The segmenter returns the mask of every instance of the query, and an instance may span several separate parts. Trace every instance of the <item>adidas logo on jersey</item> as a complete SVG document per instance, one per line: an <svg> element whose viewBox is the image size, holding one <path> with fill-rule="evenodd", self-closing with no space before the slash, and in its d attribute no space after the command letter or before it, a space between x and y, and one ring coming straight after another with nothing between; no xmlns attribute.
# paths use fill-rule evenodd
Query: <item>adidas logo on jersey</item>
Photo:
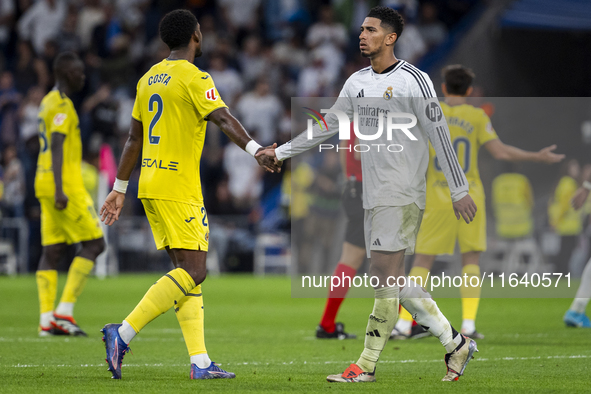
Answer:
<svg viewBox="0 0 591 394"><path fill-rule="evenodd" d="M379 238L375 240L372 244L374 246L381 246L381 244L379 240Z"/></svg>
<svg viewBox="0 0 591 394"><path fill-rule="evenodd" d="M362 90L358 93L357 97L359 98L360 97L364 97L364 89L361 89Z"/></svg>
<svg viewBox="0 0 591 394"><path fill-rule="evenodd" d="M381 337L381 336L377 329L374 330L366 333L366 336L377 337Z"/></svg>

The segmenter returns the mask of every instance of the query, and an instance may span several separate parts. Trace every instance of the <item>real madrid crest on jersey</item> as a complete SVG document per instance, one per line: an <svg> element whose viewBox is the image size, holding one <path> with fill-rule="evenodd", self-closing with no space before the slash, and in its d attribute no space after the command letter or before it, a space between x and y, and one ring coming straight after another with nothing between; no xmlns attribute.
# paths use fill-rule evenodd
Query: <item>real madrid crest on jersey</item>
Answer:
<svg viewBox="0 0 591 394"><path fill-rule="evenodd" d="M389 86L384 93L383 96L385 100L390 100L393 96L393 87Z"/></svg>

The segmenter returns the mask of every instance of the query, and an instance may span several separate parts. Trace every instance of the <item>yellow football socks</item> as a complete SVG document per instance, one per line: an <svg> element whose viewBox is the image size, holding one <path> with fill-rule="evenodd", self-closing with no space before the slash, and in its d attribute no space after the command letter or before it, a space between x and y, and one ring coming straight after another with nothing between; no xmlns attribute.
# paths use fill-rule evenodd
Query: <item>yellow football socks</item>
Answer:
<svg viewBox="0 0 591 394"><path fill-rule="evenodd" d="M38 290L40 309L41 314L53 312L57 289L58 275L56 270L42 270L36 272L36 279Z"/></svg>
<svg viewBox="0 0 591 394"><path fill-rule="evenodd" d="M174 304L179 302L190 292L196 287L194 282L190 275L183 269L178 268L171 271L161 278L153 285L150 288L142 299L131 313L125 319L132 327L136 333L138 332L151 321L171 308Z"/></svg>
<svg viewBox="0 0 591 394"><path fill-rule="evenodd" d="M199 285L189 292L186 296L175 302L175 310L184 338L190 357L207 352L205 345L204 334L204 319L203 300L201 286Z"/></svg>
<svg viewBox="0 0 591 394"><path fill-rule="evenodd" d="M76 256L73 260L68 271L67 280L59 303L75 303L77 299L83 290L87 282L88 277L94 265L93 261L82 257Z"/></svg>
<svg viewBox="0 0 591 394"><path fill-rule="evenodd" d="M480 269L478 265L470 264L463 267L462 272L462 276L463 278L465 273L467 277L467 283L463 283L463 285L460 289L460 293L462 298L462 318L465 320L475 320L479 304L481 292L481 288L478 286L470 287L470 278L474 276L480 277ZM471 281L475 284L477 284L476 280Z"/></svg>
<svg viewBox="0 0 591 394"><path fill-rule="evenodd" d="M430 271L423 267L413 267L409 273L408 277L415 277L414 281L418 284L422 284L423 289L427 286L426 282ZM399 319L411 322L413 319L410 313L405 309L401 308ZM422 278L422 282L415 278L418 277Z"/></svg>

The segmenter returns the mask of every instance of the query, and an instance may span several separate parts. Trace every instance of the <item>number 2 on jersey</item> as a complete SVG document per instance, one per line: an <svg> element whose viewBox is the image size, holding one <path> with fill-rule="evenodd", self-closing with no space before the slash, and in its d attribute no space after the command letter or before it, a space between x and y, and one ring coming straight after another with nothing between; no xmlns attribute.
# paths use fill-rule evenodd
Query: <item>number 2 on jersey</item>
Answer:
<svg viewBox="0 0 591 394"><path fill-rule="evenodd" d="M162 99L160 95L155 93L149 99L149 112L154 112L154 103L158 104L157 105L156 113L153 118L149 126L149 140L150 144L159 144L161 136L153 136L152 134L153 130L157 123L160 119L163 111L163 103Z"/></svg>

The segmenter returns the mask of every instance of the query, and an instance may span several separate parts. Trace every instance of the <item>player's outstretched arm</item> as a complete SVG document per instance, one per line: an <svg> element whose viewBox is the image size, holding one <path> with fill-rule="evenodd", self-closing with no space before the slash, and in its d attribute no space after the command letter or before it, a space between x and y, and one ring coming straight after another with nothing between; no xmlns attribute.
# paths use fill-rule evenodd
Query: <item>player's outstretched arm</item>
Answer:
<svg viewBox="0 0 591 394"><path fill-rule="evenodd" d="M453 207L455 215L458 220L462 217L465 221L468 225L473 220L475 215L477 211L477 207L473 200L469 194L468 194L459 200L453 203Z"/></svg>
<svg viewBox="0 0 591 394"><path fill-rule="evenodd" d="M125 198L125 193L130 176L137 162L137 160L142 149L143 139L143 128L142 123L132 118L129 134L121 158L118 169L117 176L113 189L107 197L100 211L101 220L107 225L111 225L118 220Z"/></svg>
<svg viewBox="0 0 591 394"><path fill-rule="evenodd" d="M557 154L553 152L557 147L555 144L544 148L537 152L526 151L511 145L504 144L500 139L495 139L488 142L484 145L491 155L497 160L510 161L527 161L551 164L557 163L563 160L565 156L564 154Z"/></svg>
<svg viewBox="0 0 591 394"><path fill-rule="evenodd" d="M281 164L265 156L256 156L256 153L262 149L272 148L271 147L263 148L252 139L238 120L229 112L228 108L224 107L214 111L208 116L208 120L210 120L220 128L230 139L235 144L255 157L259 165L269 172L281 172ZM273 150L276 146L275 144L272 146Z"/></svg>
<svg viewBox="0 0 591 394"><path fill-rule="evenodd" d="M68 197L64 194L62 184L63 147L64 141L66 137L63 133L53 132L51 136L51 151L52 167L54 176L55 190L55 208L58 210L62 210L66 208L68 203Z"/></svg>

